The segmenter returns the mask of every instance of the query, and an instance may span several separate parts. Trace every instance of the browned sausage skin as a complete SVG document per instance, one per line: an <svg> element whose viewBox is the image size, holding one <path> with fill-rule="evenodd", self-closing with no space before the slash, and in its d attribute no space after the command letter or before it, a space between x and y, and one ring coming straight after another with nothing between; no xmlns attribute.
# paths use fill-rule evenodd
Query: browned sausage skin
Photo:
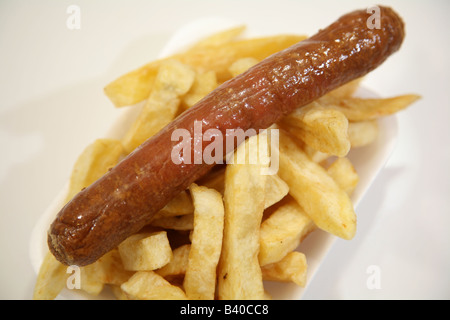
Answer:
<svg viewBox="0 0 450 320"><path fill-rule="evenodd" d="M227 129L265 129L293 110L314 100L335 88L366 74L378 66L391 54L399 49L404 37L404 27L401 18L390 8L380 7L380 28L368 29L367 20L370 15L364 10L349 13L308 39L271 56L239 76L223 84L144 143L100 179L79 193L61 209L48 231L48 244L51 251L60 262L69 265L73 264L81 266L92 263L113 248L130 235L138 231L150 221L156 212L180 192L209 171L214 164L175 164L171 158L172 149L178 143L171 139L172 132L179 128L185 128L194 136L194 121L201 121L203 132L212 128L218 129L225 135Z"/></svg>

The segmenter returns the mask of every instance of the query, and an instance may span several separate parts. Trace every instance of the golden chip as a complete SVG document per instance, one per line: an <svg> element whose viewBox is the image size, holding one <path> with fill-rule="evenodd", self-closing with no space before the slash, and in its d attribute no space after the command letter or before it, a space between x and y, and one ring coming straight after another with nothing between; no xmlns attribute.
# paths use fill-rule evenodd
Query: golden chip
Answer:
<svg viewBox="0 0 450 320"><path fill-rule="evenodd" d="M316 227L307 214L303 210L293 198L289 198L266 219L262 222L260 232L260 241L259 262L261 266L277 262L284 258L290 252L297 248L303 238Z"/></svg>
<svg viewBox="0 0 450 320"><path fill-rule="evenodd" d="M305 211L318 227L330 233L345 239L350 239L355 235L356 229L356 216L350 198L328 174L325 169L310 159L287 133L280 131L280 162L279 175L289 186L289 192Z"/></svg>
<svg viewBox="0 0 450 320"><path fill-rule="evenodd" d="M174 119L177 114L181 100L181 96L188 92L194 81L195 73L190 67L176 60L168 60L163 63L159 67L151 93L144 107L122 141L125 148L128 153L132 151L141 144L160 130L171 121Z"/></svg>
<svg viewBox="0 0 450 320"><path fill-rule="evenodd" d="M360 147L368 145L374 141L378 137L379 131L378 124L377 120L367 120L369 121L349 122L348 130L349 138L352 148Z"/></svg>
<svg viewBox="0 0 450 320"><path fill-rule="evenodd" d="M326 94L326 96L331 96L339 99L351 97L357 90L359 87L364 77L362 77L351 81L333 90Z"/></svg>
<svg viewBox="0 0 450 320"><path fill-rule="evenodd" d="M159 269L155 270L155 272L164 277L184 275L188 264L189 256L189 252L192 244L185 244L173 250L173 257L169 263Z"/></svg>
<svg viewBox="0 0 450 320"><path fill-rule="evenodd" d="M61 291L66 285L66 281L68 276L66 272L68 266L65 266L58 261L56 259L49 251L45 256L40 268L40 270L36 282L33 295L33 300L52 300L56 298Z"/></svg>
<svg viewBox="0 0 450 320"><path fill-rule="evenodd" d="M184 95L183 100L184 105L185 109L190 108L209 93L215 89L218 85L215 73L214 71L208 71L201 73L197 73L193 84L190 90Z"/></svg>
<svg viewBox="0 0 450 320"><path fill-rule="evenodd" d="M266 183L264 207L265 209L277 203L281 200L288 194L289 190L288 186L278 175L274 174L275 175L268 175Z"/></svg>
<svg viewBox="0 0 450 320"><path fill-rule="evenodd" d="M165 231L159 231L161 232L147 233L140 233L130 236L119 245L118 249L125 269L133 271L139 271L154 270L160 268L169 263L172 258L172 251Z"/></svg>
<svg viewBox="0 0 450 320"><path fill-rule="evenodd" d="M345 157L336 159L328 168L327 172L345 192L349 195L351 195L356 187L359 181L359 177L354 167L349 159Z"/></svg>
<svg viewBox="0 0 450 320"><path fill-rule="evenodd" d="M307 106L295 110L289 115L282 119L280 126L291 134L316 150L326 154L335 155L341 157L347 155L351 146L348 134L348 120L342 112L324 107L317 101L311 103Z"/></svg>
<svg viewBox="0 0 450 320"><path fill-rule="evenodd" d="M244 24L240 26L234 27L221 31L215 33L201 40L194 44L193 48L207 47L212 46L222 46L227 44L234 40L245 31L246 27Z"/></svg>
<svg viewBox="0 0 450 320"><path fill-rule="evenodd" d="M193 214L194 210L193 206L192 201L189 195L186 191L183 191L180 193L166 204L159 212L155 214L154 219L157 219L163 217L170 217L184 215Z"/></svg>
<svg viewBox="0 0 450 320"><path fill-rule="evenodd" d="M194 227L191 239L191 245L187 267L183 285L188 299L214 299L216 280L216 271L222 247L222 243L224 223L224 207L221 194L215 190L193 184L189 187L194 204Z"/></svg>
<svg viewBox="0 0 450 320"><path fill-rule="evenodd" d="M103 175L111 168L117 164L120 159L125 153L123 146L119 140L109 139L98 139L83 150L82 154L78 158L74 165L70 179L69 190L66 198L66 202L70 200L79 192L84 188L86 188Z"/></svg>
<svg viewBox="0 0 450 320"><path fill-rule="evenodd" d="M257 150L259 136L253 136L239 146L234 155L234 163L227 165L225 176L225 191L224 196L225 214L224 238L218 274L218 291L219 299L264 299L264 292L261 269L258 260L259 246L259 231L265 203L264 199L267 176L261 173L264 166L260 163L268 163L263 160L254 164L249 164L247 150ZM247 159L246 163L238 163L238 158ZM249 145L253 145L253 148L245 148ZM267 144L263 147L268 148Z"/></svg>
<svg viewBox="0 0 450 320"><path fill-rule="evenodd" d="M349 121L364 121L371 120L390 115L404 109L419 99L420 96L413 94L409 94L388 98L375 98L371 99L350 97L349 98L341 99L328 95L318 100L329 108L332 108L340 111L345 114Z"/></svg>
<svg viewBox="0 0 450 320"><path fill-rule="evenodd" d="M247 57L249 58L241 58L232 63L229 68L229 71L232 77L234 77L246 71L251 67L253 66L259 62L258 60L252 57Z"/></svg>
<svg viewBox="0 0 450 320"><path fill-rule="evenodd" d="M121 285L122 290L128 299L137 300L185 300L187 295L178 287L171 284L161 276L152 271L138 271L129 280Z"/></svg>
<svg viewBox="0 0 450 320"><path fill-rule="evenodd" d="M287 254L283 259L278 262L266 265L262 269L263 279L267 281L271 281L292 282L302 287L306 286L307 266L306 256L300 252L294 251Z"/></svg>
<svg viewBox="0 0 450 320"><path fill-rule="evenodd" d="M225 45L211 46L194 46L189 50L183 53L177 54L165 59L158 60L147 64L120 77L106 86L104 90L109 99L118 107L124 106L133 105L145 100L149 97L154 85L157 74L161 64L170 59L175 59L194 68L200 72L214 71L217 76L218 83L228 80L231 76L228 70L230 64L240 58L252 57L258 60L262 60L270 55L286 48L305 39L305 36L291 35L278 35L266 37L231 41Z"/></svg>

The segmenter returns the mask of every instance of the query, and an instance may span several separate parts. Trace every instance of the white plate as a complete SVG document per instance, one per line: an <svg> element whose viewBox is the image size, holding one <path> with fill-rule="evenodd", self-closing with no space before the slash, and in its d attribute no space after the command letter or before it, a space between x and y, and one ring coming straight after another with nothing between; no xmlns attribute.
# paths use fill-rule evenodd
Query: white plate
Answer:
<svg viewBox="0 0 450 320"><path fill-rule="evenodd" d="M395 116L391 116L379 120L380 133L376 141L370 145L362 148L351 150L349 157L360 177L360 181L352 196L352 200L358 216L358 204L373 181L385 164L394 148L397 137L397 120ZM274 299L300 299L313 278L321 263L337 237L318 230L308 236L298 249L306 254L308 265L307 287L302 289L293 284L266 282L265 287ZM173 35L161 52L160 57L168 56L182 49L207 35L239 24L232 21L218 18L207 18L205 19L197 20L183 27ZM60 192L42 215L35 226L32 233L29 246L31 262L36 273L37 274L47 250L47 229L62 206L67 192L68 183L65 188ZM118 138L125 131L138 112L140 105L118 109L118 117L104 137ZM75 290L64 289L58 297L60 299L88 299L92 297ZM362 88L356 94L362 97L372 97L376 95L368 89ZM96 299L107 299L112 298L111 293L106 290ZM248 29L247 34L257 35L257 31Z"/></svg>

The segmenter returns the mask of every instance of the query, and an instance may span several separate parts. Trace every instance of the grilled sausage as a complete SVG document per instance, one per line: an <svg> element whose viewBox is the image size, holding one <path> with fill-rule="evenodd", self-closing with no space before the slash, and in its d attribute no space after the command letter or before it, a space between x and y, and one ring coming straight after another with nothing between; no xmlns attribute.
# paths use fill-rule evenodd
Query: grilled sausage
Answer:
<svg viewBox="0 0 450 320"><path fill-rule="evenodd" d="M132 234L138 231L151 221L152 217L175 196L209 171L214 164L174 163L171 157L172 150L178 142L171 139L172 132L179 128L187 129L194 137L194 121L201 121L203 133L210 128L218 129L225 135L227 129L265 129L296 108L307 104L334 89L369 72L378 66L391 54L399 49L404 37L404 27L401 18L390 8L380 7L380 28L368 28L367 21L370 15L364 10L349 13L308 39L269 57L242 74L224 83L144 143L97 181L79 193L61 209L48 231L48 245L55 257L64 264L82 266L92 263Z"/></svg>

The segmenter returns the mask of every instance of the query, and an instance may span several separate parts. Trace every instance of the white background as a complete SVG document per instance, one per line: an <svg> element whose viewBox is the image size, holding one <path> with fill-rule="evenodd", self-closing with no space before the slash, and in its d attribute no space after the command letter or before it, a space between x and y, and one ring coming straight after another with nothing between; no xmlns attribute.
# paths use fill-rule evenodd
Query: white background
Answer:
<svg viewBox="0 0 450 320"><path fill-rule="evenodd" d="M198 1L105 1L1 0L0 5L0 253L0 299L31 299L35 278L28 252L30 233L35 223L68 179L73 163L84 147L106 131L117 111L102 93L103 86L120 75L153 59L176 29L195 19L213 16L242 22L267 34L283 32L311 35L346 12L371 6L373 1L289 1L285 0L267 1L230 0ZM407 36L401 51L364 79L364 85L383 96L417 92L423 99L399 115L399 139L394 153L358 208L358 235L351 241L337 241L313 280L304 297L308 299L450 299L450 152L449 59L450 1L404 1L376 1L394 7L406 21ZM81 30L69 30L66 26L67 6L77 4L81 10ZM381 289L367 288L368 268L374 264L380 271Z"/></svg>

